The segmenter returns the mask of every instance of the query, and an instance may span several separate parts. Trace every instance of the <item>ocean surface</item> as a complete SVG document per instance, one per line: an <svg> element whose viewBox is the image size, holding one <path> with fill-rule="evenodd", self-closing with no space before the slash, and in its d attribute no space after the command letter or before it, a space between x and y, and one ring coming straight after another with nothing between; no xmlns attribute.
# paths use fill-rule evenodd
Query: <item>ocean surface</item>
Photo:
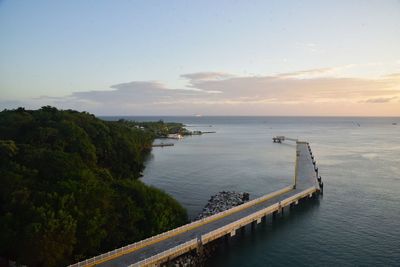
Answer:
<svg viewBox="0 0 400 267"><path fill-rule="evenodd" d="M250 117L124 117L128 119L146 121L163 119L164 121L183 122L190 130L213 131L217 132L198 136L187 137L181 140L172 140L174 147L154 148L147 163L142 180L146 183L162 189L177 199L188 211L189 216L193 217L202 210L211 195L223 190L248 191L252 199L274 191L290 184L294 176L295 147L294 143L273 144L271 138L277 134L310 142L324 185L324 195L318 200L303 203L276 220L269 220L252 231L249 227L220 247L215 256L208 261L209 266L369 266L400 266L400 118Z"/></svg>

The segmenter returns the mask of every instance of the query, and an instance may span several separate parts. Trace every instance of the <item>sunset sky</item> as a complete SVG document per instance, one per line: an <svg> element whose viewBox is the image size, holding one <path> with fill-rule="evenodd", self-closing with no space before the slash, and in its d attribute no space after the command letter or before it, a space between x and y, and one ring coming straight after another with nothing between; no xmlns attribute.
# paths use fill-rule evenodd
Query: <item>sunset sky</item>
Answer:
<svg viewBox="0 0 400 267"><path fill-rule="evenodd" d="M269 115L344 116L400 116L400 1L188 1L24 1L0 0L0 109L17 107L36 108L45 105L91 112L97 115Z"/></svg>

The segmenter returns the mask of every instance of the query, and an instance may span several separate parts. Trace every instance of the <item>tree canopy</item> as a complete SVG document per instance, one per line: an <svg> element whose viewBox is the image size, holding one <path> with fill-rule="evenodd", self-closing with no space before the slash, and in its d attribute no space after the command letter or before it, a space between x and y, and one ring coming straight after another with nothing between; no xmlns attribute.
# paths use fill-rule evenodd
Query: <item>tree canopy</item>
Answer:
<svg viewBox="0 0 400 267"><path fill-rule="evenodd" d="M161 190L146 185L138 180L144 168L144 161L150 150L155 135L122 121L103 121L88 113L69 110L58 110L53 107L46 106L38 110L26 110L22 108L0 111L0 256L30 266L55 266L66 265L116 248L181 225L187 221L186 211L172 198Z"/></svg>

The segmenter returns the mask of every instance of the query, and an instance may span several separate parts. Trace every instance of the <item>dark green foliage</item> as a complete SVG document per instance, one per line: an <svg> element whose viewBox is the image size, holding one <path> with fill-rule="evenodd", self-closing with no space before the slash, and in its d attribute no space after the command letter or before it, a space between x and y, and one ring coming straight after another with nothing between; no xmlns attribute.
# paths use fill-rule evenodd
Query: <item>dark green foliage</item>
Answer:
<svg viewBox="0 0 400 267"><path fill-rule="evenodd" d="M187 135L191 135L192 133L186 129L182 123L169 122L165 122L162 120L157 121L153 122L145 122L127 121L122 119L118 121L118 122L126 125L132 128L141 129L146 132L150 134L154 138L162 138L166 137L170 134L181 134L182 136Z"/></svg>
<svg viewBox="0 0 400 267"><path fill-rule="evenodd" d="M61 111L51 107L44 107L39 110L29 111L22 108L0 112L0 256L30 266L56 266L65 265L125 245L183 224L187 221L186 211L172 198L158 189L147 186L138 180L144 167L143 162L150 150L154 135L142 129L138 129L126 122L108 122L97 119L93 115L69 110Z"/></svg>

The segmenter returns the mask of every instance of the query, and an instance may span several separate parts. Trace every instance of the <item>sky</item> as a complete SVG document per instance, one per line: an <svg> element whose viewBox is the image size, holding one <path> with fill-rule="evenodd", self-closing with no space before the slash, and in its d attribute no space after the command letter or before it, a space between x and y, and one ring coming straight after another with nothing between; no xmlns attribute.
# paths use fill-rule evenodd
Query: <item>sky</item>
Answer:
<svg viewBox="0 0 400 267"><path fill-rule="evenodd" d="M400 1L393 0L281 1L161 1L117 1L89 0L47 1L41 0L27 1L0 0L0 110L22 106L33 110L45 105L90 112L98 115L190 115L325 116L400 116Z"/></svg>

